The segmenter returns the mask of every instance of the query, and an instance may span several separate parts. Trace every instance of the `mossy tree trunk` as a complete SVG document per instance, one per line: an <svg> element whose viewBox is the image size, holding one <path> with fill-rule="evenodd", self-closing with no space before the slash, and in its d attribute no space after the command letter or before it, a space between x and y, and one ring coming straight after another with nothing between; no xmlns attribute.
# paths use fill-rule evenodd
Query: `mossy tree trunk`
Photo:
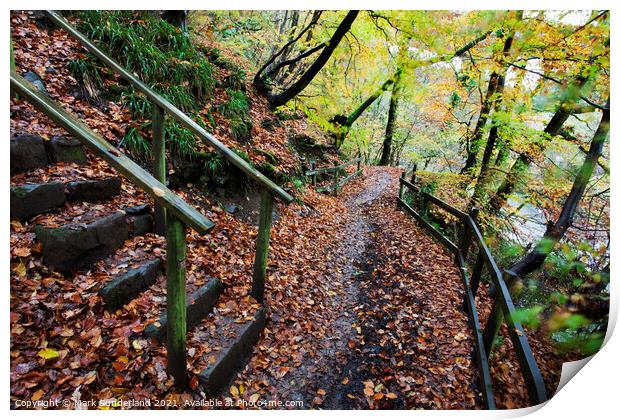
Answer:
<svg viewBox="0 0 620 420"><path fill-rule="evenodd" d="M604 144L609 137L610 115L610 104L608 100L597 130L592 139L590 146L583 163L575 178L570 192L565 201L559 216L554 223L549 223L543 237L532 251L511 267L511 271L519 277L523 277L541 267L549 253L553 250L554 246L562 239L568 229L572 225L577 209L599 159L602 154Z"/></svg>
<svg viewBox="0 0 620 420"><path fill-rule="evenodd" d="M480 200L488 183L490 172L489 168L494 150L499 137L500 124L497 117L493 116L492 121L480 166L480 171L469 207L471 209L478 206ZM494 73L496 79L493 96L491 99L492 108L498 113L505 112L505 105L503 105L503 95L505 84L506 66L500 72ZM504 43L502 55L504 59L509 56L514 38L514 29L506 38ZM515 12L520 21L522 17L522 11Z"/></svg>
<svg viewBox="0 0 620 420"><path fill-rule="evenodd" d="M501 209L505 204L508 198L514 191L520 181L523 180L534 157L530 153L524 152L519 154L505 177L496 191L490 199L487 211L492 214L498 214ZM542 153L545 147L545 142L550 140L559 133L563 125L572 113L573 108L575 103L579 97L579 93L586 81L586 77L578 76L573 86L569 86L569 92L566 97L560 104L545 128L543 133L543 137L538 147Z"/></svg>

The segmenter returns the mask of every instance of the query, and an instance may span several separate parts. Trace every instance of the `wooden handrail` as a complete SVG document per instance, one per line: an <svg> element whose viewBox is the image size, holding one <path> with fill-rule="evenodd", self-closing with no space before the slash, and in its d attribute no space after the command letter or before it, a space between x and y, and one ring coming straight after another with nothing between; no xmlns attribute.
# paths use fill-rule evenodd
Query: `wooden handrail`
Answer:
<svg viewBox="0 0 620 420"><path fill-rule="evenodd" d="M105 161L131 181L141 188L159 204L163 206L182 221L200 234L204 234L214 226L210 220L155 178L149 173L113 146L75 117L66 111L44 94L40 92L29 82L12 70L10 76L10 85L12 90L22 96L36 108L49 117L78 139L94 154Z"/></svg>
<svg viewBox="0 0 620 420"><path fill-rule="evenodd" d="M123 78L150 99L155 104L160 107L187 129L213 147L229 161L262 187L281 199L287 204L293 201L293 197L230 149L199 125L183 112L143 83L100 49L84 35L76 29L56 11L48 10L47 12L51 20L67 32L78 41L91 53L110 67Z"/></svg>
<svg viewBox="0 0 620 420"><path fill-rule="evenodd" d="M526 384L530 401L534 404L539 404L548 400L545 384L522 326L515 318L516 311L505 276L511 278L509 273L504 274L498 266L485 241L480 229L472 215L463 212L433 195L421 192L419 188L404 178L409 175L404 172L399 178L399 196L397 200L398 205L413 216L437 239L453 252L464 282L465 290L465 302L474 335L480 372L483 396L489 409L495 408L488 364L488 358L492 350L493 342L504 319L513 345L519 366ZM429 202L438 206L460 219L463 224L463 236L458 246L447 238L405 202L403 188L405 186L415 192L420 193L425 203ZM482 272L486 266L495 287L495 302L483 333L481 331L474 300ZM478 247L478 253L472 273L471 279L468 279L465 258L472 240Z"/></svg>
<svg viewBox="0 0 620 420"><path fill-rule="evenodd" d="M468 214L462 211L440 199L426 192L422 192L422 195L430 201L440 207L444 210L463 221L468 217ZM399 179L400 184L405 186L410 189L416 192L420 191L419 187L416 186L404 178L407 174L405 172Z"/></svg>
<svg viewBox="0 0 620 420"><path fill-rule="evenodd" d="M468 214L456 208L442 200L428 193L423 193L424 196L431 202L440 207L444 210L461 220L465 220L468 216Z"/></svg>
<svg viewBox="0 0 620 420"><path fill-rule="evenodd" d="M402 178L400 178L400 182L401 184L406 186L410 189L416 192L420 191L419 190L419 188L413 184L406 180Z"/></svg>
<svg viewBox="0 0 620 420"><path fill-rule="evenodd" d="M362 173L360 165L363 157L359 156L347 162L333 167L313 169L305 172L305 176L313 176L313 185L316 185L317 175L323 173L334 173L334 179L332 184L322 187L316 189L317 192L327 192L334 191L337 196L338 189L351 179L356 176ZM343 171L345 167L356 163L358 164L357 169L350 175L340 180L340 172Z"/></svg>
<svg viewBox="0 0 620 420"><path fill-rule="evenodd" d="M306 171L305 175L308 176L317 175L323 173L328 173L343 169L352 164L356 163L361 162L362 158L361 157L357 157L357 158L351 160L343 164L337 166L331 167L321 168L313 169L315 170Z"/></svg>

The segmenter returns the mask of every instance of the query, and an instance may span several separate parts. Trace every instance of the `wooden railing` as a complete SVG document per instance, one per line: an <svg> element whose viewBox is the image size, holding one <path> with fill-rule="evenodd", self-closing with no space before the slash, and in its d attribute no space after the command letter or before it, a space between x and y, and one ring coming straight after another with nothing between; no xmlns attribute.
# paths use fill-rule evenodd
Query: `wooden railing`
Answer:
<svg viewBox="0 0 620 420"><path fill-rule="evenodd" d="M411 215L440 242L455 255L455 260L459 268L465 291L465 303L471 328L473 332L477 365L479 370L481 390L485 404L490 409L496 408L489 365L489 359L496 336L504 318L527 389L530 401L534 406L548 400L544 382L528 342L526 334L514 315L516 311L510 294L509 285L514 283L515 277L513 273L500 270L486 243L476 220L478 211L474 209L470 214L464 212L436 197L420 190L415 184L416 167L409 173L403 172L399 181L399 195L397 201L398 205ZM423 214L427 213L429 204L435 205L451 215L458 221L460 238L452 241L426 220ZM483 331L481 327L475 301L483 271L485 267L494 287L493 300L493 308ZM475 245L479 250L469 278L467 266L467 258L470 248ZM407 189L419 200L421 210L417 211L404 201ZM411 180L407 180L410 174Z"/></svg>
<svg viewBox="0 0 620 420"><path fill-rule="evenodd" d="M358 157L338 166L323 168L312 168L305 172L305 176L311 178L313 185L317 186L317 179L318 175L329 173L333 173L333 183L316 189L319 192L332 192L336 195L348 181L362 172L361 165L362 157L358 155ZM352 174L340 179L341 175L346 173L345 168L353 164L357 164L357 168Z"/></svg>
<svg viewBox="0 0 620 420"><path fill-rule="evenodd" d="M11 71L11 89L29 102L77 138L97 156L104 160L141 188L153 198L156 204L155 212L156 228L160 233L165 232L167 245L167 332L168 368L178 386L185 386L187 380L186 363L186 301L185 278L186 239L185 230L186 225L204 235L214 224L166 187L167 172L164 131L165 115L169 115L203 141L218 151L223 157L242 171L260 187L261 193L260 213L251 294L259 302L263 304L274 195L287 204L293 201L293 197L226 146L166 99L159 95L101 50L90 40L55 11L47 11L50 19L86 48L90 52L151 100L153 106L152 129L153 153L152 157L154 177L53 101L16 73Z"/></svg>

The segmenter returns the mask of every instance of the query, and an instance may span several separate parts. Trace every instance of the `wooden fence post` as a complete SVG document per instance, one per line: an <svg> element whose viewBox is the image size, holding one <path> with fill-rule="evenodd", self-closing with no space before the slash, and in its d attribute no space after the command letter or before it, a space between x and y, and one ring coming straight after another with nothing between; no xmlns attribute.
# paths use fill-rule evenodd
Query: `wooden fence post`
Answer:
<svg viewBox="0 0 620 420"><path fill-rule="evenodd" d="M168 370L174 378L176 385L180 388L184 388L187 382L186 359L186 292L185 288L186 274L186 245L185 226L180 220L169 214L166 222L167 228L166 242L167 256L166 274L167 278L167 346Z"/></svg>
<svg viewBox="0 0 620 420"><path fill-rule="evenodd" d="M470 282L470 286L473 296L475 297L479 288L480 280L484 264L483 252L481 248L478 254L475 264L473 268Z"/></svg>
<svg viewBox="0 0 620 420"><path fill-rule="evenodd" d="M359 172L361 167L361 162L362 158L361 153L361 149L358 154L357 168L357 172Z"/></svg>
<svg viewBox="0 0 620 420"><path fill-rule="evenodd" d="M490 356L493 344L500 328L503 320L503 315L499 296L496 296L493 306L485 327L483 334L483 338L486 354Z"/></svg>
<svg viewBox="0 0 620 420"><path fill-rule="evenodd" d="M421 202L420 207L420 215L422 216L426 216L428 212L428 193L420 191L420 198Z"/></svg>
<svg viewBox="0 0 620 420"><path fill-rule="evenodd" d="M495 302L484 332L484 339L485 347L489 352L504 319L504 315L500 301L501 297L501 293L495 293ZM509 271L505 271L503 277L507 287L511 295L514 291L513 288L518 277L513 273Z"/></svg>
<svg viewBox="0 0 620 420"><path fill-rule="evenodd" d="M463 220L463 223L461 235L461 240L459 246L464 260L466 260L468 255L472 240L472 232L466 220ZM479 209L473 207L469 215L475 223L476 222L479 214Z"/></svg>
<svg viewBox="0 0 620 420"><path fill-rule="evenodd" d="M310 170L314 172L312 176L312 182L313 186L316 186L317 182L317 172L316 163L313 159L310 163Z"/></svg>
<svg viewBox="0 0 620 420"><path fill-rule="evenodd" d="M272 222L273 196L268 190L264 189L261 192L261 200L259 220L258 233L256 244L256 248L252 288L251 295L260 303L264 303L264 293L267 265L269 247L270 231Z"/></svg>
<svg viewBox="0 0 620 420"><path fill-rule="evenodd" d="M164 134L164 123L165 111L159 105L152 103L153 110L152 117L152 141L153 173L155 178L163 184L166 185L167 172L166 159L165 139ZM164 207L156 203L154 210L154 232L163 236L166 232L166 212Z"/></svg>
<svg viewBox="0 0 620 420"><path fill-rule="evenodd" d="M398 196L401 200L403 199L404 185L401 181L405 179L406 171L403 171L399 179L399 192Z"/></svg>
<svg viewBox="0 0 620 420"><path fill-rule="evenodd" d="M338 196L338 191L339 173L339 166L336 166L335 172L334 175L334 190L335 196Z"/></svg>
<svg viewBox="0 0 620 420"><path fill-rule="evenodd" d="M417 168L417 163L414 163L413 169L412 172L411 180L411 184L415 184Z"/></svg>

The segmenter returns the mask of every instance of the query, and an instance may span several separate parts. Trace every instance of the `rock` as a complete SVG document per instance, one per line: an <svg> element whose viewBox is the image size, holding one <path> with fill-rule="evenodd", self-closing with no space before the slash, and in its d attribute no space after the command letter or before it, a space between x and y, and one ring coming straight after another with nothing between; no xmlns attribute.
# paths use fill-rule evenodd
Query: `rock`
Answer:
<svg viewBox="0 0 620 420"><path fill-rule="evenodd" d="M33 135L20 135L10 140L10 160L11 174L22 172L29 169L46 166L49 162L44 142L41 137Z"/></svg>
<svg viewBox="0 0 620 420"><path fill-rule="evenodd" d="M23 76L26 80L30 82L34 85L36 89L42 92L46 95L49 96L49 94L45 87L45 85L43 81L40 77L39 75L34 72L30 71L27 71Z"/></svg>
<svg viewBox="0 0 620 420"><path fill-rule="evenodd" d="M66 199L64 185L60 182L52 182L41 184L28 184L17 186L12 186L10 193L10 208L11 218L22 220L28 219L36 215L48 212L60 207L64 204Z"/></svg>
<svg viewBox="0 0 620 420"><path fill-rule="evenodd" d="M211 278L207 283L191 295L187 297L186 312L187 319L186 321L188 329L196 325L211 312L217 301L223 289L221 281L215 278ZM151 338L155 338L162 342L165 339L167 326L167 316L164 314L157 323L153 323L147 326L144 330L145 335Z"/></svg>
<svg viewBox="0 0 620 420"><path fill-rule="evenodd" d="M199 380L205 393L209 396L216 396L222 391L235 375L237 371L241 369L248 359L265 326L266 320L265 308L261 308L254 314L254 319L247 322L240 329L234 342L229 346L221 350L215 362L199 374Z"/></svg>
<svg viewBox="0 0 620 420"><path fill-rule="evenodd" d="M128 271L109 282L99 293L107 307L111 310L115 310L121 307L147 289L156 282L161 270L161 262L158 258L146 262L139 267Z"/></svg>
<svg viewBox="0 0 620 420"><path fill-rule="evenodd" d="M224 210L230 214L234 214L238 212L239 208L236 204L232 203L228 203L230 204L225 205Z"/></svg>
<svg viewBox="0 0 620 420"><path fill-rule="evenodd" d="M76 139L56 136L51 139L50 145L51 149L51 154L55 162L63 162L70 163L87 164L88 162L85 152L80 141Z"/></svg>
<svg viewBox="0 0 620 420"><path fill-rule="evenodd" d="M132 206L124 208L125 213L129 215L137 215L151 213L151 208L149 204L139 204L141 205Z"/></svg>
<svg viewBox="0 0 620 420"><path fill-rule="evenodd" d="M104 200L119 194L121 190L121 181L119 177L110 177L102 180L89 180L69 182L67 185L68 199L70 200L77 201L94 202Z"/></svg>
<svg viewBox="0 0 620 420"><path fill-rule="evenodd" d="M130 224L130 231L132 237L140 236L153 231L154 227L154 220L151 206L147 204L142 204L123 208L128 217Z"/></svg>
<svg viewBox="0 0 620 420"><path fill-rule="evenodd" d="M67 225L57 228L47 228L40 226L35 227L36 238L42 244L43 260L45 264L62 272L69 272L74 269L83 267L105 257L123 245L124 241L128 239L128 226L124 212L120 211L89 224L79 224Z"/></svg>
<svg viewBox="0 0 620 420"><path fill-rule="evenodd" d="M132 217L131 224L131 237L141 236L145 234L153 231L154 227L154 220L153 216L149 213L145 214L140 214Z"/></svg>

